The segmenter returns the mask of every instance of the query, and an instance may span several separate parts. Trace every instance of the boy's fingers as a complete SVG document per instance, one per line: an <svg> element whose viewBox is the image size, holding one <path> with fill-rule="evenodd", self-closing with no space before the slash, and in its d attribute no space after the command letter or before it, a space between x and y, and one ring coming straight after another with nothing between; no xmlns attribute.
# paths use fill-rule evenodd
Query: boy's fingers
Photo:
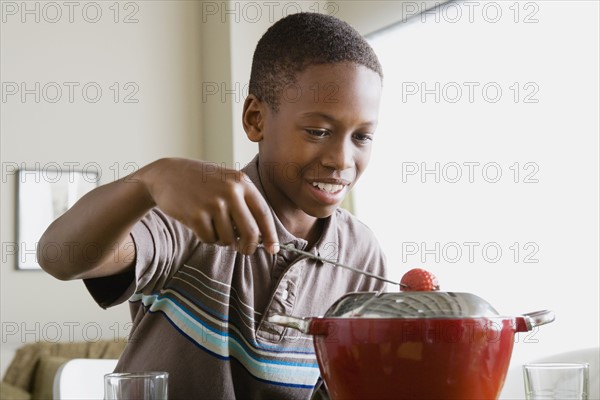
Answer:
<svg viewBox="0 0 600 400"><path fill-rule="evenodd" d="M264 244L265 249L271 254L275 254L279 252L280 249L279 244L278 242L263 242Z"/></svg>
<svg viewBox="0 0 600 400"><path fill-rule="evenodd" d="M200 240L206 243L215 243L218 239L217 234L214 229L212 219L210 215L203 212L199 212L194 216L190 222L190 226Z"/></svg>
<svg viewBox="0 0 600 400"><path fill-rule="evenodd" d="M233 244L237 241L237 237L233 227L231 217L228 212L226 208L220 208L218 215L213 216L213 223L219 239L219 243L223 245L229 245Z"/></svg>
<svg viewBox="0 0 600 400"><path fill-rule="evenodd" d="M261 233L254 217L245 203L240 198L240 203L236 204L231 207L231 214L237 235L239 235L238 250L244 254L253 254L259 242Z"/></svg>
<svg viewBox="0 0 600 400"><path fill-rule="evenodd" d="M262 242L265 248L269 253L274 254L279 251L279 242L273 217L270 209L266 202L256 189L248 193L246 197L246 201L251 212L258 226L262 238Z"/></svg>

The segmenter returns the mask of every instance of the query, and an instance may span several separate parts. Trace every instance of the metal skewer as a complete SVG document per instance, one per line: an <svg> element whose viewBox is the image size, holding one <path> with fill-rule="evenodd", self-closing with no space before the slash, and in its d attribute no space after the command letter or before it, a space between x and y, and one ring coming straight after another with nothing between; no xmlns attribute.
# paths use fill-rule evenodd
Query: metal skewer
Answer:
<svg viewBox="0 0 600 400"><path fill-rule="evenodd" d="M406 286L404 284L390 280L384 277L353 267L344 264L328 259L315 255L315 254L298 249L291 245L279 244L280 248L303 255L310 258L339 267L347 269L352 271L358 273L389 283L400 286Z"/></svg>

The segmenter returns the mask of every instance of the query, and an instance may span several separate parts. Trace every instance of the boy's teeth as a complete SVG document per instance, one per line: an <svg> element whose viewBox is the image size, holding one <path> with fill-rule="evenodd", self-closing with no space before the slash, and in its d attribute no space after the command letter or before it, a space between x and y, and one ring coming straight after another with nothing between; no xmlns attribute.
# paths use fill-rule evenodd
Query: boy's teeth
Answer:
<svg viewBox="0 0 600 400"><path fill-rule="evenodd" d="M313 182L313 186L317 187L321 190L331 193L334 193L340 191L343 187L343 185L339 184L334 184L318 182Z"/></svg>

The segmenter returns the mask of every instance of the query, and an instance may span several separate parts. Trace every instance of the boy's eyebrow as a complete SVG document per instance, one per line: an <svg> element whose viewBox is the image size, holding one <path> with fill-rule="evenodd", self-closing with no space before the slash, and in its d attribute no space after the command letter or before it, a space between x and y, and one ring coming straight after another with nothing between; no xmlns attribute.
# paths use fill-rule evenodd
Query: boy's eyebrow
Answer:
<svg viewBox="0 0 600 400"><path fill-rule="evenodd" d="M301 117L314 117L316 116L326 120L330 122L336 122L337 120L332 116L326 113L322 112L314 111L316 112L308 112L301 114Z"/></svg>
<svg viewBox="0 0 600 400"><path fill-rule="evenodd" d="M303 118L315 117L319 117L331 123L335 123L339 121L334 117L329 114L323 112L317 111L313 111L311 112L307 112L300 115ZM375 123L372 121L367 121L360 125L372 125Z"/></svg>

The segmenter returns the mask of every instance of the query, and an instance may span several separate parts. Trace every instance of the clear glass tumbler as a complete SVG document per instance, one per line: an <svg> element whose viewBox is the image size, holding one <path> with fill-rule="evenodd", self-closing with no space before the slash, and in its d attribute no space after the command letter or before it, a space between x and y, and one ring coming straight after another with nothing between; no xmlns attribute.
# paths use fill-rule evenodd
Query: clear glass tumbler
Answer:
<svg viewBox="0 0 600 400"><path fill-rule="evenodd" d="M528 363L523 366L526 400L587 400L589 391L589 365L586 363L558 363Z"/></svg>
<svg viewBox="0 0 600 400"><path fill-rule="evenodd" d="M105 400L168 400L168 372L140 372L138 373L112 373L104 375L104 394Z"/></svg>

